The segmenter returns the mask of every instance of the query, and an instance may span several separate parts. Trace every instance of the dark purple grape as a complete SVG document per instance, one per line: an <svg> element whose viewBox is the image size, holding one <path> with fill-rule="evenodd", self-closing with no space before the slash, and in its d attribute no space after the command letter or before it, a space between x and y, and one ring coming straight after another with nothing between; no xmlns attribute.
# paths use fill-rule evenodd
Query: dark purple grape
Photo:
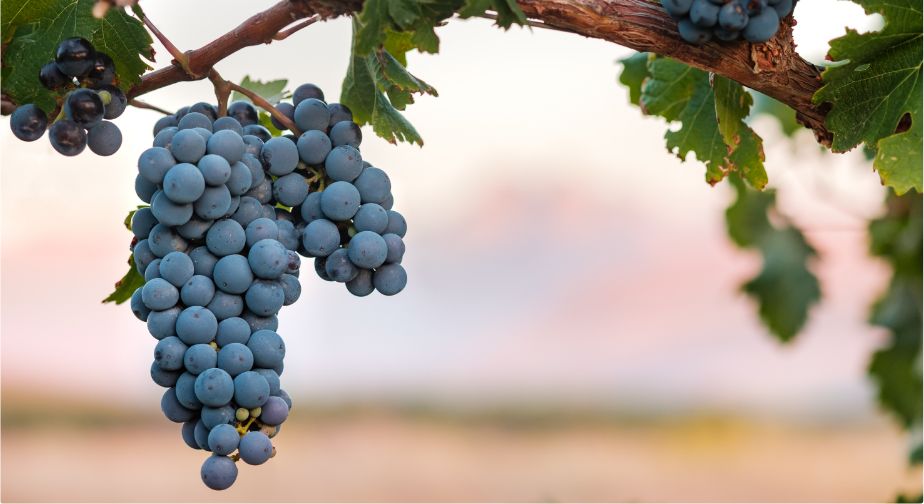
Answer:
<svg viewBox="0 0 924 504"><path fill-rule="evenodd" d="M193 105L189 108L189 112L197 112L202 114L209 118L213 123L218 117L218 112L217 108L213 105L208 103L200 102Z"/></svg>
<svg viewBox="0 0 924 504"><path fill-rule="evenodd" d="M104 106L104 119L114 119L120 116L124 111L127 106L127 98L124 92L118 87L111 85L103 85L97 89L98 92L107 91L110 96L110 103L105 105Z"/></svg>
<svg viewBox="0 0 924 504"><path fill-rule="evenodd" d="M51 144L56 151L66 156L74 156L80 154L85 148L87 144L87 134L83 127L70 120L59 120L53 124L49 130L49 136Z"/></svg>
<svg viewBox="0 0 924 504"><path fill-rule="evenodd" d="M90 89L82 88L69 93L65 101L64 109L65 117L86 128L91 127L97 124L103 119L104 113L104 107L102 99L96 91Z"/></svg>
<svg viewBox="0 0 924 504"><path fill-rule="evenodd" d="M243 131L243 135L250 135L255 136L264 142L268 142L272 137L272 135L269 130L261 125L257 124L252 124L244 126Z"/></svg>
<svg viewBox="0 0 924 504"><path fill-rule="evenodd" d="M294 116L295 106L289 103L284 102L276 104L276 108L291 121L294 121ZM271 116L271 122L273 126L280 130L284 130L288 129L286 126L279 122L276 118Z"/></svg>
<svg viewBox="0 0 924 504"><path fill-rule="evenodd" d="M344 121L352 121L353 119L352 111L345 105L338 103L332 103L327 105L330 113L330 117L329 126L332 127L339 122Z"/></svg>
<svg viewBox="0 0 924 504"><path fill-rule="evenodd" d="M112 85L116 77L114 61L106 54L101 52L97 52L91 69L83 81L87 87L98 88L104 85Z"/></svg>
<svg viewBox="0 0 924 504"><path fill-rule="evenodd" d="M292 101L294 106L297 106L302 101L309 98L313 98L324 101L324 93L319 87L313 84L307 83L299 86L293 93Z"/></svg>
<svg viewBox="0 0 924 504"><path fill-rule="evenodd" d="M228 106L227 115L236 119L242 126L246 126L256 124L258 121L258 115L256 110L253 105L245 101L235 101Z"/></svg>
<svg viewBox="0 0 924 504"><path fill-rule="evenodd" d="M59 70L57 64L52 61L42 66L39 75L39 79L42 85L47 89L54 91L62 89L69 85L73 84L72 78L66 75Z"/></svg>
<svg viewBox="0 0 924 504"><path fill-rule="evenodd" d="M82 77L88 74L93 67L96 59L96 53L91 43L83 38L76 37L66 39L59 43L56 52L55 61L60 71L66 75L73 77Z"/></svg>
<svg viewBox="0 0 924 504"><path fill-rule="evenodd" d="M25 141L33 141L41 137L44 133L47 127L47 118L45 113L34 104L26 104L16 108L12 114L10 120L10 124L13 134L19 139Z"/></svg>

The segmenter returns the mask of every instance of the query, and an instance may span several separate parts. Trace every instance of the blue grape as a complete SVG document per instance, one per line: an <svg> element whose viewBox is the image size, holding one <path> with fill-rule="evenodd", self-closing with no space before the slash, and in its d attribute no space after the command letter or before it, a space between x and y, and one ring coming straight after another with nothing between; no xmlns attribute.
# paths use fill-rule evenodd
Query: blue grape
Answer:
<svg viewBox="0 0 924 504"><path fill-rule="evenodd" d="M342 181L331 183L321 194L321 208L323 213L330 219L334 221L345 221L351 219L358 210L360 203L360 196L358 191L353 185L348 182Z"/></svg>
<svg viewBox="0 0 924 504"><path fill-rule="evenodd" d="M402 214L393 210L388 210L389 221L385 233L393 233L402 238L404 237L407 231L407 224Z"/></svg>
<svg viewBox="0 0 924 504"><path fill-rule="evenodd" d="M120 129L114 123L107 121L103 121L89 130L87 134L87 144L91 151L96 154L102 156L108 156L117 152L121 145L122 141L122 135Z"/></svg>
<svg viewBox="0 0 924 504"><path fill-rule="evenodd" d="M245 194L250 190L252 182L252 175L248 166L239 161L231 164L231 173L229 179L226 184L231 195L238 196Z"/></svg>
<svg viewBox="0 0 924 504"><path fill-rule="evenodd" d="M73 85L73 79L60 71L54 61L51 61L42 66L39 73L39 79L43 87L52 91L58 91L63 89L68 86Z"/></svg>
<svg viewBox="0 0 924 504"><path fill-rule="evenodd" d="M720 7L708 0L694 0L689 12L689 19L696 25L703 28L708 28L716 25L718 17Z"/></svg>
<svg viewBox="0 0 924 504"><path fill-rule="evenodd" d="M273 138L271 134L268 129L261 125L257 124L251 124L243 127L243 133L246 137L248 135L257 137L258 138L265 143L266 142Z"/></svg>
<svg viewBox="0 0 924 504"><path fill-rule="evenodd" d="M73 37L62 40L57 46L55 53L55 62L59 70L64 74L71 77L82 77L91 71L96 58L96 52L90 42L83 38L77 37Z"/></svg>
<svg viewBox="0 0 924 504"><path fill-rule="evenodd" d="M70 120L63 119L55 122L49 130L49 139L52 146L59 153L66 156L74 156L79 154L85 149L87 140L86 132L81 126Z"/></svg>
<svg viewBox="0 0 924 504"><path fill-rule="evenodd" d="M150 281L146 282L142 289L142 299L145 306L152 310L165 310L174 306L179 300L179 292L176 287L165 280L160 278L157 278Z"/></svg>
<svg viewBox="0 0 924 504"><path fill-rule="evenodd" d="M742 32L743 39L753 43L759 43L768 41L778 30L780 20L776 10L768 8L758 14L751 16L747 25Z"/></svg>
<svg viewBox="0 0 924 504"><path fill-rule="evenodd" d="M292 401L290 397L286 391L284 390L280 390L278 397L282 398L286 403L290 410L291 410L292 406Z"/></svg>
<svg viewBox="0 0 924 504"><path fill-rule="evenodd" d="M210 123L214 121L218 118L218 110L216 106L208 103L202 102L198 102L190 107L189 110L190 113L197 112L202 114L209 118Z"/></svg>
<svg viewBox="0 0 924 504"><path fill-rule="evenodd" d="M147 328L150 334L155 338L159 340L175 335L175 329L176 321L181 311L180 307L173 307L166 310L156 311L152 311L148 314L147 321Z"/></svg>
<svg viewBox="0 0 924 504"><path fill-rule="evenodd" d="M325 161L333 146L331 140L324 131L318 130L308 130L301 135L297 141L297 149L301 160L306 163L312 165L319 165Z"/></svg>
<svg viewBox="0 0 924 504"><path fill-rule="evenodd" d="M375 203L382 204L391 194L391 183L389 178L383 170L373 167L366 167L353 183L360 193L362 203Z"/></svg>
<svg viewBox="0 0 924 504"><path fill-rule="evenodd" d="M295 106L289 103L282 102L275 105L277 110L289 119L294 121L294 114ZM283 130L289 129L285 125L278 121L275 117L271 116L271 122L276 129Z"/></svg>
<svg viewBox="0 0 924 504"><path fill-rule="evenodd" d="M214 267L217 262L218 258L209 252L206 246L201 246L193 249L189 254L194 264L194 274L197 275L212 276Z"/></svg>
<svg viewBox="0 0 924 504"><path fill-rule="evenodd" d="M251 183L251 189L263 183L266 177L262 164L255 155L249 153L245 153L241 160L250 169L252 182Z"/></svg>
<svg viewBox="0 0 924 504"><path fill-rule="evenodd" d="M206 245L213 254L220 257L241 252L244 248L246 243L246 236L243 227L236 221L229 219L224 219L215 223L206 236Z"/></svg>
<svg viewBox="0 0 924 504"><path fill-rule="evenodd" d="M210 277L203 275L193 275L182 287L180 293L183 304L190 306L205 306L210 303L215 293L215 285Z"/></svg>
<svg viewBox="0 0 924 504"><path fill-rule="evenodd" d="M204 114L190 110L190 112L183 116L178 123L178 128L181 130L199 128L203 128L211 132L212 130L212 120Z"/></svg>
<svg viewBox="0 0 924 504"><path fill-rule="evenodd" d="M204 238L207 232L211 227L214 221L210 220L204 220L195 215L189 219L189 221L176 229L177 233L182 237L189 240L199 241Z"/></svg>
<svg viewBox="0 0 924 504"><path fill-rule="evenodd" d="M349 254L347 249L340 248L336 250L328 256L325 265L325 269L327 276L330 280L342 283L348 282L354 278L358 272L356 267L349 259Z"/></svg>
<svg viewBox="0 0 924 504"><path fill-rule="evenodd" d="M133 233L139 240L146 239L150 233L151 229L158 223L151 210L148 206L137 210L133 213L131 221L131 228Z"/></svg>
<svg viewBox="0 0 924 504"><path fill-rule="evenodd" d="M213 186L217 186L225 184L231 178L231 166L227 160L223 157L215 154L207 154L200 159L197 165L201 173L206 184Z"/></svg>
<svg viewBox="0 0 924 504"><path fill-rule="evenodd" d="M272 369L262 368L257 368L252 370L258 373L266 379L269 385L270 389L270 397L278 394L280 390L280 380L279 376L276 371ZM271 397L268 402L273 399Z"/></svg>
<svg viewBox="0 0 924 504"><path fill-rule="evenodd" d="M213 429L217 426L232 423L234 420L234 409L227 405L216 407L205 406L202 408L200 413L202 421L206 428ZM233 396L233 382L232 380L231 385Z"/></svg>
<svg viewBox="0 0 924 504"><path fill-rule="evenodd" d="M744 28L748 24L749 17L745 8L738 1L731 1L720 8L718 19L719 25L726 30L731 31L738 31Z"/></svg>
<svg viewBox="0 0 924 504"><path fill-rule="evenodd" d="M172 115L168 115L170 116L165 116L157 120L155 123L152 134L156 137L160 132L169 127L177 127L178 121L176 117Z"/></svg>
<svg viewBox="0 0 924 504"><path fill-rule="evenodd" d="M291 173L281 177L273 182L273 194L278 203L283 205L292 207L300 205L304 201L308 194L309 188L304 177L300 174L296 173Z"/></svg>
<svg viewBox="0 0 924 504"><path fill-rule="evenodd" d="M144 151L139 158L138 164L138 168L140 175L153 184L161 184L167 171L176 164L176 160L168 149L160 147L151 147Z"/></svg>
<svg viewBox="0 0 924 504"><path fill-rule="evenodd" d="M240 136L242 136L242 126L234 117L223 116L225 117L220 117L213 122L213 131L216 132L224 130L228 130L236 133Z"/></svg>
<svg viewBox="0 0 924 504"><path fill-rule="evenodd" d="M248 254L247 259L249 265L255 276L265 279L277 279L286 271L289 263L287 250L281 243L274 239L264 239L254 243Z"/></svg>
<svg viewBox="0 0 924 504"><path fill-rule="evenodd" d="M298 235L296 231L295 226L292 222L280 219L276 221L278 231L277 240L284 245L286 249L295 251L298 247L299 243Z"/></svg>
<svg viewBox="0 0 924 504"><path fill-rule="evenodd" d="M214 339L217 332L217 327L218 321L215 315L207 308L200 306L192 306L184 309L177 318L176 325L176 334L185 344L207 343Z"/></svg>
<svg viewBox="0 0 924 504"><path fill-rule="evenodd" d="M211 489L216 490L224 490L232 486L236 479L238 473L238 469L234 462L226 456L213 455L206 459L201 468L200 472L201 478L204 484Z"/></svg>
<svg viewBox="0 0 924 504"><path fill-rule="evenodd" d="M373 271L366 269L359 269L356 275L353 279L346 283L346 287L349 292L355 296L362 297L369 295L375 290L373 283Z"/></svg>
<svg viewBox="0 0 924 504"><path fill-rule="evenodd" d="M213 272L215 285L222 291L232 294L244 294L250 286L253 280L253 275L247 258L238 254L232 254L222 257L216 264Z"/></svg>
<svg viewBox="0 0 924 504"><path fill-rule="evenodd" d="M105 92L109 94L109 103L104 105L104 118L110 120L115 119L122 115L128 104L128 99L124 92L116 86L107 84L99 87L98 92Z"/></svg>
<svg viewBox="0 0 924 504"><path fill-rule="evenodd" d="M158 342L154 350L154 360L161 369L169 371L180 370L183 366L183 358L188 347L177 336L168 336Z"/></svg>
<svg viewBox="0 0 924 504"><path fill-rule="evenodd" d="M352 121L340 121L331 128L330 135L331 142L334 146L347 145L358 148L362 140L362 133L360 127Z"/></svg>
<svg viewBox="0 0 924 504"><path fill-rule="evenodd" d="M388 248L386 243L382 236L372 231L361 231L353 236L347 249L349 255L349 259L352 263L361 268L370 269L376 268L384 264L387 257Z"/></svg>
<svg viewBox="0 0 924 504"><path fill-rule="evenodd" d="M273 448L270 440L263 432L253 431L244 435L241 439L239 445L239 452L242 460L247 463L253 465L259 465L264 463L271 457Z"/></svg>
<svg viewBox="0 0 924 504"><path fill-rule="evenodd" d="M217 367L227 372L230 376L234 377L244 372L248 371L253 367L254 359L252 352L247 346L241 343L230 343L221 347L218 353L217 363Z"/></svg>
<svg viewBox="0 0 924 504"><path fill-rule="evenodd" d="M228 116L237 120L239 124L243 127L250 125L256 124L258 120L258 115L256 110L253 105L245 101L236 101L229 104L227 111Z"/></svg>
<svg viewBox="0 0 924 504"><path fill-rule="evenodd" d="M232 164L241 160L245 151L245 145L240 133L230 130L222 130L214 133L209 139L207 143L207 152L210 154L215 154L222 157Z"/></svg>
<svg viewBox="0 0 924 504"><path fill-rule="evenodd" d="M229 403L233 396L234 390L234 386L231 374L221 367L203 370L196 378L194 384L194 392L197 400L206 406L215 408L223 406ZM221 352L219 352L218 358L219 366L221 366Z"/></svg>
<svg viewBox="0 0 924 504"><path fill-rule="evenodd" d="M217 320L221 321L227 318L239 316L243 312L244 302L241 296L226 293L220 290L216 290L214 297L207 307L215 316Z"/></svg>
<svg viewBox="0 0 924 504"><path fill-rule="evenodd" d="M149 281L156 278L161 278L159 268L162 259L155 259L149 264L145 270L144 274L144 278L145 282Z"/></svg>
<svg viewBox="0 0 924 504"><path fill-rule="evenodd" d="M303 221L309 223L315 220L324 218L324 215L321 209L321 192L312 192L307 195L300 208L300 215Z"/></svg>
<svg viewBox="0 0 924 504"><path fill-rule="evenodd" d="M181 423L190 421L194 419L196 415L195 411L185 408L177 399L174 388L167 388L164 393L161 400L161 409L167 419L176 423Z"/></svg>
<svg viewBox="0 0 924 504"><path fill-rule="evenodd" d="M285 345L283 340L275 331L269 330L258 330L252 334L247 344L253 355L254 359L254 365L261 368L272 368L280 363L284 359L285 353Z"/></svg>
<svg viewBox="0 0 924 504"><path fill-rule="evenodd" d="M115 79L115 72L114 63L109 56L101 52L97 52L90 69L85 77L81 81L84 86L99 89L102 85L111 86Z"/></svg>
<svg viewBox="0 0 924 504"><path fill-rule="evenodd" d="M299 161L299 153L295 144L289 140L284 138L272 138L264 144L261 150L260 158L266 170L273 175L280 176L288 174L295 170Z"/></svg>
<svg viewBox="0 0 924 504"><path fill-rule="evenodd" d="M382 236L387 246L387 252L386 263L399 263L402 261L405 250L405 245L401 237L393 233L388 233Z"/></svg>
<svg viewBox="0 0 924 504"><path fill-rule="evenodd" d="M179 370L164 370L159 366L157 362L152 362L150 373L152 380L156 384L162 387L169 388L174 386L181 373Z"/></svg>
<svg viewBox="0 0 924 504"><path fill-rule="evenodd" d="M250 154L254 156L259 156L261 151L264 144L263 140L253 135L246 135L246 134L241 137L245 144L245 153Z"/></svg>
<svg viewBox="0 0 924 504"><path fill-rule="evenodd" d="M171 201L167 195L163 192L158 192L153 198L151 205L152 212L161 224L168 226L179 226L189 221L193 213L193 206L188 203L178 203Z"/></svg>
<svg viewBox="0 0 924 504"><path fill-rule="evenodd" d="M139 242L133 247L132 256L138 272L143 275L146 268L156 257L150 249L149 242L147 239L137 241Z"/></svg>
<svg viewBox="0 0 924 504"><path fill-rule="evenodd" d="M260 316L249 311L245 311L241 316L247 323L252 333L263 329L274 331L278 329L278 318L274 315L265 316Z"/></svg>
<svg viewBox="0 0 924 504"><path fill-rule="evenodd" d="M146 321L150 313L150 311L143 303L141 295L141 288L137 288L133 293L130 299L130 303L133 314L141 321Z"/></svg>
<svg viewBox="0 0 924 504"><path fill-rule="evenodd" d="M255 198L262 204L270 202L272 198L272 184L269 178L265 178L261 183L254 186L245 195Z"/></svg>
<svg viewBox="0 0 924 504"><path fill-rule="evenodd" d="M78 125L84 128L91 128L97 125L102 121L104 113L104 106L102 99L96 91L90 89L82 88L71 92L66 96L63 108L64 116Z"/></svg>
<svg viewBox="0 0 924 504"><path fill-rule="evenodd" d="M292 100L294 105L296 106L301 102L307 99L313 98L322 101L324 100L324 95L322 90L317 86L310 83L306 83L297 87L293 93Z"/></svg>
<svg viewBox="0 0 924 504"><path fill-rule="evenodd" d="M302 240L302 244L309 254L316 257L326 257L339 247L340 243L340 232L336 225L331 221L324 219L318 219L310 222L305 228Z"/></svg>
<svg viewBox="0 0 924 504"><path fill-rule="evenodd" d="M284 296L284 306L290 305L297 301L301 293L301 286L298 278L290 274L283 274L280 278L280 283L282 287Z"/></svg>
<svg viewBox="0 0 924 504"><path fill-rule="evenodd" d="M180 130L175 134L171 143L171 151L175 159L182 162L195 163L206 153L206 141L198 132L191 130Z"/></svg>
<svg viewBox="0 0 924 504"><path fill-rule="evenodd" d="M330 114L329 126L331 127L342 121L353 121L353 115L351 110L345 105L338 103L330 103L328 107Z"/></svg>
<svg viewBox="0 0 924 504"><path fill-rule="evenodd" d="M150 249L157 257L163 257L171 252L176 251L184 252L188 247L188 243L171 228L163 224L157 224L152 229L149 235L148 241Z"/></svg>
<svg viewBox="0 0 924 504"><path fill-rule="evenodd" d="M330 118L330 113L326 104L322 101L315 98L308 98L296 103L294 115L294 121L300 130L304 131L313 130L319 130L326 131L328 127Z"/></svg>
<svg viewBox="0 0 924 504"><path fill-rule="evenodd" d="M44 133L47 127L48 123L46 114L34 104L27 104L16 107L10 118L10 126L13 133L18 139L25 141L33 141L39 139Z"/></svg>
<svg viewBox="0 0 924 504"><path fill-rule="evenodd" d="M181 252L171 252L162 259L159 266L160 276L172 284L177 287L181 287L194 275L194 266L192 261L189 256Z"/></svg>
<svg viewBox="0 0 924 504"><path fill-rule="evenodd" d="M384 295L389 296L396 294L403 290L407 283L407 274L403 267L399 264L392 263L384 265L376 270L373 275L373 283L377 291Z"/></svg>
<svg viewBox="0 0 924 504"><path fill-rule="evenodd" d="M195 438L195 429L198 422L196 421L190 421L182 424L181 431L181 436L184 441L190 448L198 450L200 448Z"/></svg>
<svg viewBox="0 0 924 504"><path fill-rule="evenodd" d="M184 356L184 365L188 372L194 375L198 375L206 370L216 366L217 358L217 351L207 344L196 344L189 347Z"/></svg>
<svg viewBox="0 0 924 504"><path fill-rule="evenodd" d="M263 423L270 425L281 425L287 418L289 413L289 409L287 404L281 397L271 396L261 408L262 408L260 419Z"/></svg>
<svg viewBox="0 0 924 504"><path fill-rule="evenodd" d="M687 19L683 19L678 22L678 31L681 37L686 41L690 43L699 45L709 41L711 37L711 32L703 29L697 26Z"/></svg>
<svg viewBox="0 0 924 504"><path fill-rule="evenodd" d="M208 437L208 446L209 450L218 455L228 455L237 449L240 440L240 436L236 429L232 426L227 424L223 424L217 426L210 431Z"/></svg>
<svg viewBox="0 0 924 504"><path fill-rule="evenodd" d="M258 315L267 316L277 313L284 303L284 293L281 287L277 282L262 280L256 280L247 291L245 295L245 302L248 309Z"/></svg>
<svg viewBox="0 0 924 504"><path fill-rule="evenodd" d="M247 245L251 247L257 242L264 239L271 239L275 240L278 236L279 231L276 222L272 219L260 217L247 224L245 231Z"/></svg>
<svg viewBox="0 0 924 504"><path fill-rule="evenodd" d="M661 3L665 10L673 16L686 16L690 9L693 2L693 0L661 0Z"/></svg>
<svg viewBox="0 0 924 504"><path fill-rule="evenodd" d="M354 147L350 145L340 145L332 149L325 160L325 171L330 178L336 181L343 181L350 182L356 179L360 175L363 170L362 158L358 150Z"/></svg>
<svg viewBox="0 0 924 504"><path fill-rule="evenodd" d="M144 203L150 203L151 200L154 194L157 190L157 186L145 179L139 174L135 177L135 193Z"/></svg>
<svg viewBox="0 0 924 504"><path fill-rule="evenodd" d="M189 372L183 372L180 376L175 387L175 392L177 399L185 408L193 410L201 409L202 404L195 395L194 387L197 377Z"/></svg>
<svg viewBox="0 0 924 504"><path fill-rule="evenodd" d="M206 187L201 197L195 202L193 207L196 215L202 219L211 220L220 218L226 214L230 208L232 200L228 187L223 185L212 187Z"/></svg>
<svg viewBox="0 0 924 504"><path fill-rule="evenodd" d="M353 222L354 226L357 231L371 231L377 233L383 233L387 227L389 219L387 211L379 205L374 203L366 203L361 206L353 218Z"/></svg>
<svg viewBox="0 0 924 504"><path fill-rule="evenodd" d="M200 419L196 423L194 429L194 439L196 443L199 448L204 450L208 450L208 438L209 430L205 426Z"/></svg>
<svg viewBox="0 0 924 504"><path fill-rule="evenodd" d="M252 222L260 217L262 213L262 204L254 198L249 196L242 196L238 208L232 216L231 218L239 223L243 227L245 227L245 238L246 236L246 227Z"/></svg>
<svg viewBox="0 0 924 504"><path fill-rule="evenodd" d="M234 343L239 343L246 344L250 337L251 333L250 327L245 319L238 317L232 317L222 320L219 324L216 339L217 344L221 347Z"/></svg>
<svg viewBox="0 0 924 504"><path fill-rule="evenodd" d="M792 13L794 5L794 0L780 0L771 6L777 13L780 20Z"/></svg>
<svg viewBox="0 0 924 504"><path fill-rule="evenodd" d="M265 378L258 373L251 371L246 371L234 377L234 400L239 406L247 408L255 408L263 405L269 397L269 385Z"/></svg>

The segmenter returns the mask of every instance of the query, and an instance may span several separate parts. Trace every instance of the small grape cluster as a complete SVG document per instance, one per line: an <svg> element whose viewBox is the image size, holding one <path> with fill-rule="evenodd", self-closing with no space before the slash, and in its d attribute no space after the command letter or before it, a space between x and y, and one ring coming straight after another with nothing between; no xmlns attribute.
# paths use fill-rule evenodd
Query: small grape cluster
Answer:
<svg viewBox="0 0 924 504"><path fill-rule="evenodd" d="M702 44L715 37L718 41L730 42L741 38L752 43L766 42L778 31L780 20L791 14L795 0L661 0L662 5L671 17L678 21L678 32L684 40L693 44Z"/></svg>
<svg viewBox="0 0 924 504"><path fill-rule="evenodd" d="M222 117L214 105L201 102L162 119L154 126L154 146L141 153L135 184L136 195L151 206L138 209L131 218L133 264L146 281L131 297L132 310L158 341L150 370L153 381L166 389L160 403L166 418L182 424L181 435L190 447L212 452L201 467L202 480L210 489L228 489L238 477L237 460L260 465L276 454L271 439L278 433L293 404L280 383L286 346L278 333L277 313L300 298L300 255L315 257L315 269L322 278L344 282L351 293L364 296L375 290L390 296L402 290L408 280L401 264L406 223L401 215L392 210L391 183L383 171L363 162L357 149L362 135L347 106L324 103L317 87L307 85L297 88L290 111L283 103L279 108L305 132L300 136L273 137L268 129L258 124L257 110L248 102L233 102ZM305 98L306 88L318 90Z"/></svg>
<svg viewBox="0 0 924 504"><path fill-rule="evenodd" d="M116 75L114 63L107 54L95 50L90 42L82 38L68 38L58 44L54 60L42 66L39 73L39 80L44 87L55 92L68 91L63 100L63 105L59 114L48 128L48 117L44 111L34 104L25 104L17 107L12 114L10 123L14 136L24 141L35 141L48 129L50 142L54 149L66 156L74 156L81 153L88 146L96 155L109 156L118 151L122 142L121 130L110 120L120 117L127 105L127 98L123 91L115 85Z"/></svg>

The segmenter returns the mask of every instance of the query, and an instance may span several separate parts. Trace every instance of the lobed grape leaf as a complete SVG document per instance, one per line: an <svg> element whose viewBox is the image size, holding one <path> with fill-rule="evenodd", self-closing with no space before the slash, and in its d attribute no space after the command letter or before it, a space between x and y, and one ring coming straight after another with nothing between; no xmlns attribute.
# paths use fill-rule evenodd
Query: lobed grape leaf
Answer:
<svg viewBox="0 0 924 504"><path fill-rule="evenodd" d="M619 76L619 81L628 88L630 103L637 106L640 105L643 82L649 76L647 68L649 57L649 53L645 52L638 52L630 56L619 61L623 66L623 70Z"/></svg>
<svg viewBox="0 0 924 504"><path fill-rule="evenodd" d="M647 64L647 76L643 79L640 92L640 106L644 113L663 117L670 122L680 122L680 129L665 133L668 150L684 160L691 151L706 167L706 182L715 185L731 172L740 172L751 186L761 190L767 183L767 176L763 165L764 157L762 139L743 122L753 101L741 85L717 75L711 83L708 73L671 59L651 56ZM634 68L635 75L626 78L631 84L639 81L638 69Z"/></svg>
<svg viewBox="0 0 924 504"><path fill-rule="evenodd" d="M922 192L921 144L922 140L922 49L922 5L919 0L855 0L868 14L879 13L885 18L883 30L862 34L850 29L845 35L830 42L829 59L842 63L826 69L822 75L824 84L812 98L817 103L829 103L831 107L826 119L826 125L833 134L832 150L839 152L850 150L862 142L879 151L873 162L883 183L901 194L911 189Z"/></svg>
<svg viewBox="0 0 924 504"><path fill-rule="evenodd" d="M153 61L152 39L139 20L128 15L123 9L111 8L101 20L92 16L93 0L28 0L20 2L6 1L2 3L2 23L5 45L2 56L3 63L2 84L3 91L17 103L34 103L49 113L56 108L56 94L43 88L39 82L38 75L40 67L53 59L56 46L62 40L69 37L83 37L89 40L97 50L107 53L114 61L119 80L119 86L126 89L139 82L141 74L151 68L145 60Z"/></svg>
<svg viewBox="0 0 924 504"><path fill-rule="evenodd" d="M112 302L116 304L121 304L130 299L136 289L143 287L145 282L143 277L134 266L133 256L129 256L129 270L115 285L114 291L101 302L106 303Z"/></svg>
<svg viewBox="0 0 924 504"><path fill-rule="evenodd" d="M791 341L806 322L811 306L819 301L821 294L818 280L809 267L809 263L816 255L815 250L808 244L800 230L782 216L774 215L774 221L783 224L774 224L768 216L775 210L775 195L773 191L758 192L748 188L739 176L733 174L728 178L736 191L736 200L726 211L726 224L728 233L733 242L742 248L759 250L763 258L763 266L758 275L743 285L741 289L757 301L760 318L773 334L783 342Z"/></svg>
<svg viewBox="0 0 924 504"><path fill-rule="evenodd" d="M275 105L288 96L285 90L288 81L285 79L280 79L269 81L252 80L249 75L245 75L239 85L244 88L254 92L272 104ZM231 97L231 101L243 101L252 102L247 96L234 90Z"/></svg>

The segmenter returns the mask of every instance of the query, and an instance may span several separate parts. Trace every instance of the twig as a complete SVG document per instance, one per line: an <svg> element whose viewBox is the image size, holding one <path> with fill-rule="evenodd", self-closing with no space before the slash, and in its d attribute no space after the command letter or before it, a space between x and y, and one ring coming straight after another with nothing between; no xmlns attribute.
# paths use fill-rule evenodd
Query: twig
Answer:
<svg viewBox="0 0 924 504"><path fill-rule="evenodd" d="M322 19L316 14L292 26L276 33L276 34L271 38L276 41L284 40L296 32Z"/></svg>
<svg viewBox="0 0 924 504"><path fill-rule="evenodd" d="M219 116L225 116L227 113L227 107L229 98L231 91L230 82L222 78L214 68L209 73L208 77L213 84L218 104L218 112Z"/></svg>
<svg viewBox="0 0 924 504"><path fill-rule="evenodd" d="M173 113L161 108L143 101L136 99L131 99L128 103L133 106L137 108L146 109L156 111L165 115L172 115Z"/></svg>
<svg viewBox="0 0 924 504"><path fill-rule="evenodd" d="M197 75L190 70L188 56L177 48L153 23L144 12L138 4L134 4L131 9L135 14L165 47L174 59L187 74L195 78Z"/></svg>
<svg viewBox="0 0 924 504"><path fill-rule="evenodd" d="M265 99L256 93L250 90L222 78L216 70L212 69L209 73L208 77L212 82L215 88L216 96L219 102L219 115L226 115L228 97L232 90L241 93L250 99L254 105L258 106L267 112L287 129L297 136L300 136L302 132L291 120Z"/></svg>

